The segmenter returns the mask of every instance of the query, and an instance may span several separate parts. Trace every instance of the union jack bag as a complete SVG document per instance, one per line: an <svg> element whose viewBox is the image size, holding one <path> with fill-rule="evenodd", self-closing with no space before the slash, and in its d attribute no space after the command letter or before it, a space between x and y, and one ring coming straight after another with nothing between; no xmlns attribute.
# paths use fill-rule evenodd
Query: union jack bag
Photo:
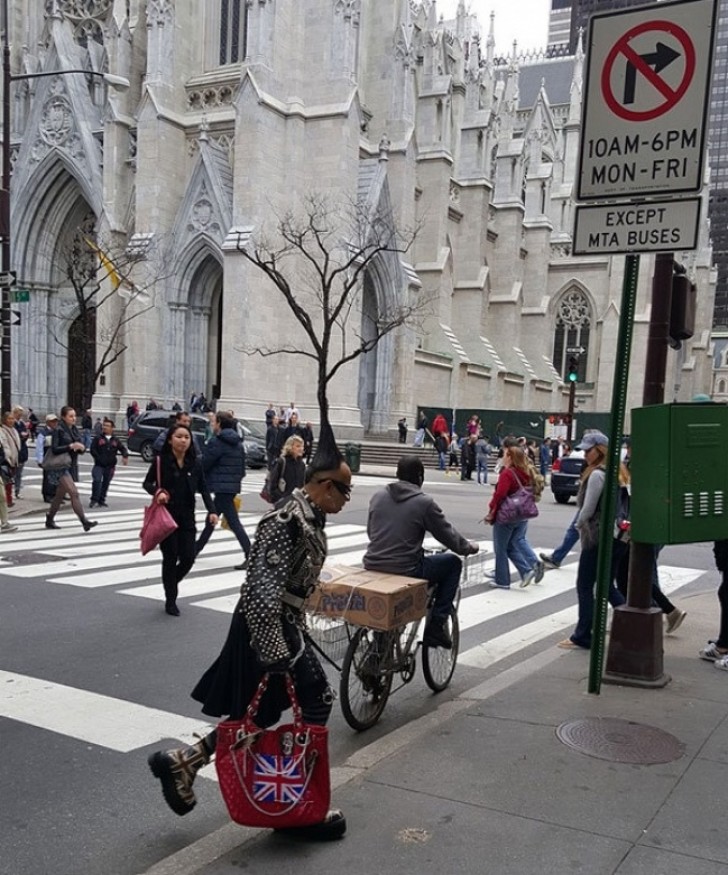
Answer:
<svg viewBox="0 0 728 875"><path fill-rule="evenodd" d="M242 721L224 721L218 725L215 762L221 791L232 820L244 826L264 828L284 828L308 826L322 822L330 808L330 779L328 749L328 730L325 726L305 724L291 677L286 673L286 685L293 712L293 722L270 729L260 729L254 722L262 696L266 690L269 677L266 673L262 679Z"/></svg>

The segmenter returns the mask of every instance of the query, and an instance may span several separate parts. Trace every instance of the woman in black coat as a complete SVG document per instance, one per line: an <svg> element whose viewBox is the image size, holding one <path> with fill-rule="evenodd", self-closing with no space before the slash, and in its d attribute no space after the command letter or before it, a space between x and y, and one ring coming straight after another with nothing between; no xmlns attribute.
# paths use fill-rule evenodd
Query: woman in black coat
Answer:
<svg viewBox="0 0 728 875"><path fill-rule="evenodd" d="M44 524L47 529L58 529L61 527L53 520L67 494L73 510L83 526L84 530L88 531L97 525L97 521L87 520L75 484L78 480L78 456L86 450L76 423L76 413L73 407L65 406L61 410L60 424L52 431L51 444L44 458L68 454L70 458L68 466L47 471L49 486L56 484L55 493Z"/></svg>
<svg viewBox="0 0 728 875"><path fill-rule="evenodd" d="M303 438L297 435L292 435L286 440L279 458L271 470L269 476L270 487L269 491L275 507L280 507L288 500L296 488L300 488L304 485L305 471L305 465L303 457L305 447Z"/></svg>
<svg viewBox="0 0 728 875"><path fill-rule="evenodd" d="M172 616L180 616L176 603L179 583L191 569L195 559L195 494L199 491L208 512L208 522L214 526L218 521L211 495L207 488L201 464L197 458L190 428L176 423L169 430L162 450L156 460L151 464L143 485L145 490L155 496L158 503L166 505L167 509L179 527L160 544L162 555L162 578L165 594L165 611ZM158 462L160 475L158 481Z"/></svg>

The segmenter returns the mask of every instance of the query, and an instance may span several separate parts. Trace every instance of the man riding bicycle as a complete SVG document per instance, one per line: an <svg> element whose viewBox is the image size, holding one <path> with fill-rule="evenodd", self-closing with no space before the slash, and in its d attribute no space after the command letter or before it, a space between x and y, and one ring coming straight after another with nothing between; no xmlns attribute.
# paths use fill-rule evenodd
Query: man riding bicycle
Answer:
<svg viewBox="0 0 728 875"><path fill-rule="evenodd" d="M369 545L363 559L364 569L393 574L404 575L428 580L436 588L430 617L425 627L423 640L426 645L451 649L452 641L446 625L458 588L462 567L461 555L470 555L478 552L479 546L461 536L448 521L438 504L421 489L424 479L424 466L419 458L414 456L400 458L397 468L397 480L375 494L370 501L368 520ZM428 533L453 552L425 556L422 542Z"/></svg>

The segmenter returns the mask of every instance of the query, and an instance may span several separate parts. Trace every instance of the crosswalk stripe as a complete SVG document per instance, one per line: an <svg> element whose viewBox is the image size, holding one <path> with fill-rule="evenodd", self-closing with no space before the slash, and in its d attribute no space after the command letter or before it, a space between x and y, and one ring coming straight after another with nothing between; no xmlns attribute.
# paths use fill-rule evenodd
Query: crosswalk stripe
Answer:
<svg viewBox="0 0 728 875"><path fill-rule="evenodd" d="M546 615L536 620L518 627L509 632L478 644L458 655L458 662L473 668L486 668L507 657L559 631L576 623L578 610L575 605L556 613ZM660 566L660 584L664 594L669 595L704 574L703 570L670 566ZM571 576L573 585L576 575L576 564L560 570L573 569ZM501 593L505 597L511 594Z"/></svg>
<svg viewBox="0 0 728 875"><path fill-rule="evenodd" d="M170 737L191 744L196 733L206 733L212 728L199 719L194 719L116 698L20 674L0 670L0 716L116 751L126 753Z"/></svg>

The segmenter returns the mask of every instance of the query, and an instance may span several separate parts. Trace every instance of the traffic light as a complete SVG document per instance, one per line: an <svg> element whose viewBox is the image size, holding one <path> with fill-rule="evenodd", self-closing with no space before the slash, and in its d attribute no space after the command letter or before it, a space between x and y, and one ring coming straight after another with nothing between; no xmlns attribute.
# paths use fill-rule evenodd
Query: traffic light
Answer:
<svg viewBox="0 0 728 875"><path fill-rule="evenodd" d="M679 350L683 341L692 337L694 333L696 304L696 286L687 277L684 266L676 263L672 283L671 309L668 336L670 346Z"/></svg>
<svg viewBox="0 0 728 875"><path fill-rule="evenodd" d="M568 362L567 378L567 382L571 384L578 382L578 377L579 361L577 357L571 356Z"/></svg>

